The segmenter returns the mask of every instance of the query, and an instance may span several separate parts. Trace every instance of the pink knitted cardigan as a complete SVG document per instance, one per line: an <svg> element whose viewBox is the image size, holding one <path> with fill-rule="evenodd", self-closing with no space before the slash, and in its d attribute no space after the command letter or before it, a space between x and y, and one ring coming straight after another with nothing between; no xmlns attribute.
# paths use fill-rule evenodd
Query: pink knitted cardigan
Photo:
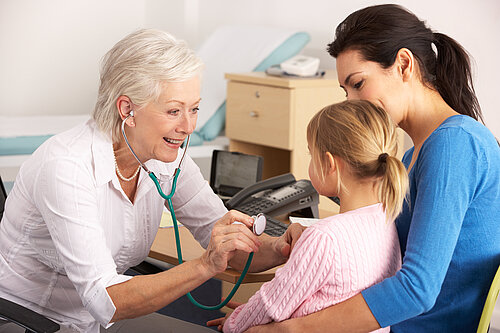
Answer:
<svg viewBox="0 0 500 333"><path fill-rule="evenodd" d="M264 284L258 292L245 304L238 307L226 321L223 330L225 332L243 332L252 326L308 315L352 297L368 287L381 281L385 278L394 275L401 266L401 255L397 232L393 221L387 221L383 206L379 203L323 219L305 230L296 245L287 263L276 271L274 279ZM389 327L378 330L376 332L389 332Z"/></svg>

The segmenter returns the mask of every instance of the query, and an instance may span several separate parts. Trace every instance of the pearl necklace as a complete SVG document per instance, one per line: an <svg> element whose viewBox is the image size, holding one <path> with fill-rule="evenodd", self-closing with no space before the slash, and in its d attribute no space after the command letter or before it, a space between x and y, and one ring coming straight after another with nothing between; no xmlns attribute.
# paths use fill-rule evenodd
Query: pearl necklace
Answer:
<svg viewBox="0 0 500 333"><path fill-rule="evenodd" d="M130 177L129 178L125 178L121 173L119 169L117 164L116 157L114 154L114 150L113 152L114 160L116 172L120 179L126 182L133 180L138 174L140 170L141 166L140 164L134 174Z"/></svg>

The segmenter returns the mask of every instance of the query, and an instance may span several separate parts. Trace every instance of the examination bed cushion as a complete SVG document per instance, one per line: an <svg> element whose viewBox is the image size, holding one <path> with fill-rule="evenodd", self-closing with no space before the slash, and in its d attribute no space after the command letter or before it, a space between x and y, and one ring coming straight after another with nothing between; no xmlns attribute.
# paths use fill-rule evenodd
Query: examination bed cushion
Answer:
<svg viewBox="0 0 500 333"><path fill-rule="evenodd" d="M42 143L53 135L73 127L88 120L91 116L87 115L73 115L71 116L24 116L20 117L0 116L0 155L4 156L9 155L24 155L33 153Z"/></svg>

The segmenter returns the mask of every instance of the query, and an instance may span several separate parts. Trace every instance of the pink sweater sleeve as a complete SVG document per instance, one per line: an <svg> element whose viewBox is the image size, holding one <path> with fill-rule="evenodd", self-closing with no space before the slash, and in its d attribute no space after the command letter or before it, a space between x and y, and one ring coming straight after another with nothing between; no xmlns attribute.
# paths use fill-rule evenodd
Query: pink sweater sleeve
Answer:
<svg viewBox="0 0 500 333"><path fill-rule="evenodd" d="M333 261L332 239L323 232L309 227L303 234L297 243L288 261L285 266L277 270L274 279L264 284L258 292L250 298L249 302L238 307L226 321L223 330L225 332L243 332L253 326L264 324L274 321L282 321L291 317L295 310L307 299L320 289L328 281L327 277L331 272L334 260Z"/></svg>

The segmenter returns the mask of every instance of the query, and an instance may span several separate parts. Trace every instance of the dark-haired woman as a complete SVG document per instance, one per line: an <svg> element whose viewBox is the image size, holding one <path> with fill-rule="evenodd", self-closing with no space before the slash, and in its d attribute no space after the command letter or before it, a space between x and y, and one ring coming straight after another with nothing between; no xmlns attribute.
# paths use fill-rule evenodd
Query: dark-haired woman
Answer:
<svg viewBox="0 0 500 333"><path fill-rule="evenodd" d="M396 221L403 255L402 269L393 277L389 278L346 301L305 317L254 328L249 332L366 332L391 325L392 332L476 332L489 287L500 262L500 150L497 142L489 130L477 121L483 119L472 85L469 58L464 49L450 37L432 31L412 13L397 5L381 5L366 8L350 14L337 28L335 39L329 46L329 53L337 59L338 80L350 99L366 99L384 107L396 123L410 135L414 145L404 156L403 161L409 172L410 194L401 214Z"/></svg>

